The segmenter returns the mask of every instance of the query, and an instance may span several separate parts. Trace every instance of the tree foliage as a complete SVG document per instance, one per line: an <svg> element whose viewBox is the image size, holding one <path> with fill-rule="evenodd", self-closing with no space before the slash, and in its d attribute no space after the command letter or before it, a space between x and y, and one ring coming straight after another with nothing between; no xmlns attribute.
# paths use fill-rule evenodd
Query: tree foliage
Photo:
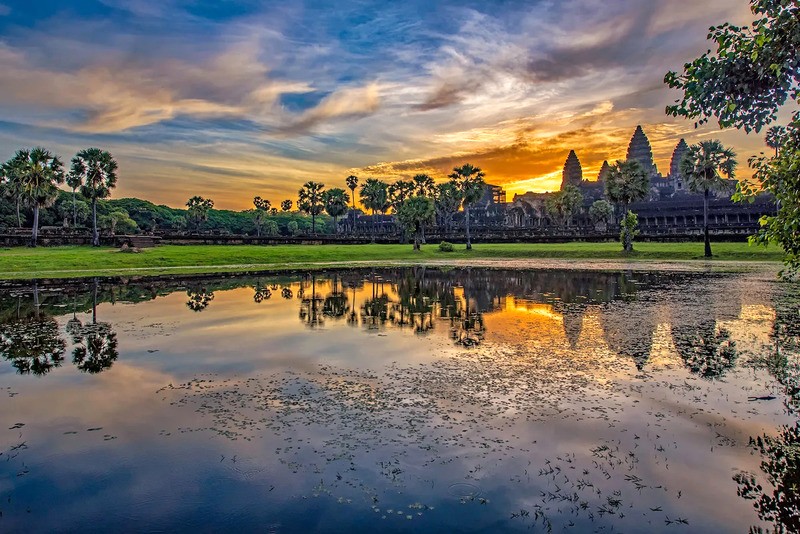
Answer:
<svg viewBox="0 0 800 534"><path fill-rule="evenodd" d="M398 222L402 228L413 235L414 239L413 250L420 250L420 244L423 225L433 221L435 211L433 201L429 198L424 196L416 195L408 198L400 205L396 214Z"/></svg>
<svg viewBox="0 0 800 534"><path fill-rule="evenodd" d="M790 98L795 105L800 103L800 6L796 0L750 0L750 8L756 18L750 25L738 26L727 23L711 28L707 38L716 42L716 50L708 52L684 66L683 73L668 72L664 81L671 87L683 91L683 98L666 109L667 114L696 120L696 125L703 124L714 116L721 127L733 127L747 131L757 131L776 120L779 111ZM774 157L756 156L748 161L754 169L755 183L741 183L733 200L752 201L755 195L764 192L773 194L780 205L776 215L761 218L761 229L750 241L761 244L776 243L786 251L784 276L792 276L800 269L800 154L800 116L796 110L785 133L774 129L768 143L776 152Z"/></svg>
<svg viewBox="0 0 800 534"><path fill-rule="evenodd" d="M298 201L297 205L299 210L311 216L312 220L312 234L316 234L316 217L321 214L324 208L323 196L325 185L319 182L307 181L298 192Z"/></svg>
<svg viewBox="0 0 800 534"><path fill-rule="evenodd" d="M568 226L573 214L583 205L583 196L578 188L570 184L566 184L562 190L552 195L546 202L546 209L549 215L556 221L559 226Z"/></svg>
<svg viewBox="0 0 800 534"><path fill-rule="evenodd" d="M790 97L797 101L800 81L800 4L793 0L750 0L751 11L757 17L751 25L738 26L727 23L710 28L707 38L716 43L716 52L709 51L685 65L682 73L668 72L664 80L669 86L683 91L683 98L666 109L667 114L695 119L698 125L708 122L709 118L715 117L721 127L734 127L758 131L765 125L776 119L778 109Z"/></svg>

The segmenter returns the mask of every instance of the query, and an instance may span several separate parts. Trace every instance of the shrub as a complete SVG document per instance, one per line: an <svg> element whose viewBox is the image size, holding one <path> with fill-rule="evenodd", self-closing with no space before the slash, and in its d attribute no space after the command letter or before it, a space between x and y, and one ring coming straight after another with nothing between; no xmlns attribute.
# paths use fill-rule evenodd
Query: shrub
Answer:
<svg viewBox="0 0 800 534"><path fill-rule="evenodd" d="M439 250L442 252L453 252L454 250L454 245L451 243L444 241L442 241L439 245Z"/></svg>

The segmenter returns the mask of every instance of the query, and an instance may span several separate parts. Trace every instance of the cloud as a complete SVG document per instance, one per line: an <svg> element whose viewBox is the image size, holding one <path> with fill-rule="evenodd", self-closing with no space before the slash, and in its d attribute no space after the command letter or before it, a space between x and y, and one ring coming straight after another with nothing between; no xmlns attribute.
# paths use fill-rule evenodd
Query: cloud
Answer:
<svg viewBox="0 0 800 534"><path fill-rule="evenodd" d="M5 74L0 80L0 103L4 105L23 105L68 110L72 117L62 123L65 128L85 132L114 132L156 123L182 116L211 117L233 116L264 120L269 117L280 94L310 92L311 88L307 83L278 81L269 78L267 68L258 59L258 43L252 40L235 45L204 62L197 64L174 58L151 59L146 61L121 57L110 57L98 63L86 65L73 72L32 68L24 52L5 46L0 47L0 67Z"/></svg>
<svg viewBox="0 0 800 534"><path fill-rule="evenodd" d="M375 83L359 88L346 88L336 92L323 99L319 104L303 113L297 119L278 129L279 133L284 135L291 134L297 135L307 133L322 123L337 119L365 117L376 112L380 106L380 96L378 87Z"/></svg>

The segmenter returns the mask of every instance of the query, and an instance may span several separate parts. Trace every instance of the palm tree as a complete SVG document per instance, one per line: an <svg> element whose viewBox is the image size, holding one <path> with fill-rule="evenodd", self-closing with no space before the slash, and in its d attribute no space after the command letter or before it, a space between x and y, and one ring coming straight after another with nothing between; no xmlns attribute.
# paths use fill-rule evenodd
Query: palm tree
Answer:
<svg viewBox="0 0 800 534"><path fill-rule="evenodd" d="M253 198L254 208L253 220L256 227L258 237L260 237L262 225L267 214L270 210L271 204L269 200L263 199L259 195Z"/></svg>
<svg viewBox="0 0 800 534"><path fill-rule="evenodd" d="M69 172L66 177L66 182L68 186L72 189L72 202L73 228L77 226L77 211L76 194L76 190L81 186L82 180L81 176L76 175L72 172Z"/></svg>
<svg viewBox="0 0 800 534"><path fill-rule="evenodd" d="M712 257L708 223L708 204L711 191L720 191L729 187L729 183L721 175L725 175L729 180L734 178L737 164L735 153L732 149L724 147L720 140L706 140L690 147L680 162L680 171L686 177L689 190L696 192L703 192L704 198L704 253L705 257Z"/></svg>
<svg viewBox="0 0 800 534"><path fill-rule="evenodd" d="M316 235L315 222L315 218L323 211L324 207L322 197L324 193L324 184L318 182L310 181L305 183L298 193L298 208L302 211L312 216L312 235Z"/></svg>
<svg viewBox="0 0 800 534"><path fill-rule="evenodd" d="M418 196L423 196L431 198L434 196L435 188L435 182L428 174L417 174L412 179L415 186L415 190L414 194Z"/></svg>
<svg viewBox="0 0 800 534"><path fill-rule="evenodd" d="M355 209L355 190L358 186L358 181L359 183L358 177L354 175L349 175L345 181L347 186L351 191L352 201L352 205L354 211Z"/></svg>
<svg viewBox="0 0 800 534"><path fill-rule="evenodd" d="M16 208L17 226L22 227L20 208L23 198L23 187L21 169L25 159L21 157L21 150L15 156L3 164L1 169L4 183L4 195L14 200Z"/></svg>
<svg viewBox="0 0 800 534"><path fill-rule="evenodd" d="M208 219L208 214L214 205L214 201L210 199L206 199L200 196L193 196L186 203L188 215L187 225L195 224L195 228L199 230L200 224Z"/></svg>
<svg viewBox="0 0 800 534"><path fill-rule="evenodd" d="M634 229L624 222L634 219L628 216L628 205L644 198L649 194L650 184L650 177L642 165L636 160L631 159L626 161L618 161L607 170L605 185L605 194L610 201L622 205L622 232L623 249L630 253L633 249L633 237Z"/></svg>
<svg viewBox="0 0 800 534"><path fill-rule="evenodd" d="M449 175L451 179L457 186L461 194L461 203L465 212L466 247L467 251L472 249L470 230L470 209L471 205L479 201L483 196L485 188L484 178L485 174L481 169L470 164L465 164L460 167L453 168L453 173Z"/></svg>
<svg viewBox="0 0 800 534"><path fill-rule="evenodd" d="M334 229L335 233L338 233L338 218L346 214L348 210L348 204L350 200L349 196L344 189L338 188L334 188L324 192L322 196L325 211L334 219Z"/></svg>
<svg viewBox="0 0 800 534"><path fill-rule="evenodd" d="M41 147L30 150L19 150L14 158L18 160L19 166L15 172L19 172L22 185L22 199L32 206L34 215L31 240L30 244L34 248L37 244L40 207L47 207L56 198L58 191L57 185L63 183L64 179L62 164L58 157Z"/></svg>
<svg viewBox="0 0 800 534"><path fill-rule="evenodd" d="M359 195L361 202L366 209L372 210L373 222L373 232L372 241L375 242L375 230L376 228L374 218L377 211L385 212L389 208L388 191L388 187L386 183L374 178L368 178L361 186Z"/></svg>
<svg viewBox="0 0 800 534"><path fill-rule="evenodd" d="M281 209L283 212L287 212L291 210L292 209L293 201L288 199L281 202Z"/></svg>
<svg viewBox="0 0 800 534"><path fill-rule="evenodd" d="M389 203L392 209L396 212L404 201L412 195L413 195L416 187L413 181L405 180L399 180L387 186L387 191Z"/></svg>
<svg viewBox="0 0 800 534"><path fill-rule="evenodd" d="M355 197L356 199L355 191L358 185L358 177L354 175L350 175L345 180L347 187L351 190L352 210L350 214L350 231L355 234L355 222L356 212Z"/></svg>
<svg viewBox="0 0 800 534"><path fill-rule="evenodd" d="M81 192L83 196L91 200L93 232L93 246L99 246L99 236L97 222L97 200L109 197L112 189L116 186L118 165L110 153L98 148L90 148L79 151L72 160L71 174L74 180L80 180Z"/></svg>
<svg viewBox="0 0 800 534"><path fill-rule="evenodd" d="M769 147L775 150L775 156L777 159L778 155L779 149L782 144L787 132L786 128L782 126L773 126L768 129L765 138L765 144Z"/></svg>

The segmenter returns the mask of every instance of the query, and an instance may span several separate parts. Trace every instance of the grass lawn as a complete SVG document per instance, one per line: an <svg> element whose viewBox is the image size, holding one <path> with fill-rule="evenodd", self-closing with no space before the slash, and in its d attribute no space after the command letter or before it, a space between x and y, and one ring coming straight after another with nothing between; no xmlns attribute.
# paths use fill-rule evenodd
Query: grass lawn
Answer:
<svg viewBox="0 0 800 534"><path fill-rule="evenodd" d="M259 270L322 267L369 261L376 263L398 261L410 262L443 261L465 262L472 258L499 260L534 258L640 260L703 260L703 243L635 243L636 251L631 255L622 254L619 243L516 244L475 244L473 251L466 251L464 245L457 245L453 253L441 253L435 244L424 245L421 252L413 252L411 245L323 245L239 246L213 245L163 246L143 250L139 253L122 253L113 248L71 247L12 248L0 249L0 279L81 277L95 276L230 272L245 270ZM714 260L741 261L782 261L782 251L775 247L769 248L750 246L746 243L713 243Z"/></svg>

